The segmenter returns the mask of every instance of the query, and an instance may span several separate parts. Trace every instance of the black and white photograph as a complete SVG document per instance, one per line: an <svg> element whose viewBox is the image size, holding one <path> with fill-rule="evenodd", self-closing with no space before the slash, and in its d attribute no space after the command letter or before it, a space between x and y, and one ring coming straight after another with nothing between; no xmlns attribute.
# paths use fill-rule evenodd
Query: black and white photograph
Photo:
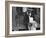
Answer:
<svg viewBox="0 0 46 38"><path fill-rule="evenodd" d="M44 13L45 9L45 4L44 3L40 3L28 2L21 2L17 1L19 2L15 1L8 1L7 3L6 1L5 10L6 13L5 14L6 19L5 17L5 24L6 22L5 27L5 34L6 32L5 36L8 37L6 36L10 37L8 36L14 36L12 37L16 36L14 37L23 36L30 36L43 35L45 34L45 11Z"/></svg>
<svg viewBox="0 0 46 38"><path fill-rule="evenodd" d="M29 31L34 30L40 30L40 8L28 7L12 7L12 31L28 31L31 30Z"/></svg>
<svg viewBox="0 0 46 38"><path fill-rule="evenodd" d="M9 34L26 34L24 33L28 34L26 33L32 33L30 34L34 33L38 34L36 33L40 34L38 33L43 33L43 6L41 5L36 5L24 4L10 4L9 11L9 16L10 14L9 19L10 19L9 22L9 27L10 25L9 30Z"/></svg>

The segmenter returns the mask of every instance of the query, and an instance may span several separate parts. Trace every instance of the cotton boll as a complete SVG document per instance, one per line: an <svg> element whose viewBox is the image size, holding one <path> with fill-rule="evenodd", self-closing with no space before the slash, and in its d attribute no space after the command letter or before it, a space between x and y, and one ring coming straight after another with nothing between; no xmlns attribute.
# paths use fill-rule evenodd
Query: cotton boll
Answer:
<svg viewBox="0 0 46 38"><path fill-rule="evenodd" d="M37 29L33 26L32 25L31 30L35 30Z"/></svg>
<svg viewBox="0 0 46 38"><path fill-rule="evenodd" d="M36 22L35 27L37 27L38 26Z"/></svg>

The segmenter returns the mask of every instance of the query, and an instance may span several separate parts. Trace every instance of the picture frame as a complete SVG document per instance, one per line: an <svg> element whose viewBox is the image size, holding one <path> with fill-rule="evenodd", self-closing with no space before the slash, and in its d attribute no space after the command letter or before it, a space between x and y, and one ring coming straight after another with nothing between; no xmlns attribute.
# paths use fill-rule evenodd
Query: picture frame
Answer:
<svg viewBox="0 0 46 38"><path fill-rule="evenodd" d="M6 37L12 37L13 36L13 37L18 37L18 36L35 36L35 35L44 35L45 34L45 4L44 3L33 3L33 2L19 2L19 1L7 1L5 2L5 35ZM39 28L40 28L40 30L33 30L31 31L31 30L26 30L26 31L23 31L23 30L25 30L24 28L23 30L22 29L20 29L16 31L16 30L14 31L14 29L13 29L13 31L12 31L12 28L14 28L14 26L13 26L16 23L14 22L15 20L13 22L13 17L15 17L13 16L14 14L13 12L15 8L19 10L20 8L23 8L24 10L23 12L25 13L25 10L29 10L29 8L35 10L34 12L35 12L34 14L38 12L36 12L37 9L39 9L40 11L38 11L39 13L38 14L41 16L39 18L40 18L40 27ZM22 9L20 10L22 14ZM33 21L33 22L31 22L33 24L33 23L36 23ZM16 10L18 12L18 11ZM28 11L26 13L27 13ZM38 15L36 14L36 15ZM29 26L29 27L31 27ZM26 9L25 9L26 8ZM28 8L28 9L27 8ZM36 9L36 10L35 10ZM16 12L15 12L16 13ZM20 14L20 13L19 13ZM41 15L40 15L41 14ZM32 19L32 18L31 18ZM32 20L31 20L32 21ZM18 22L17 22L18 23ZM22 30L22 31L21 30Z"/></svg>

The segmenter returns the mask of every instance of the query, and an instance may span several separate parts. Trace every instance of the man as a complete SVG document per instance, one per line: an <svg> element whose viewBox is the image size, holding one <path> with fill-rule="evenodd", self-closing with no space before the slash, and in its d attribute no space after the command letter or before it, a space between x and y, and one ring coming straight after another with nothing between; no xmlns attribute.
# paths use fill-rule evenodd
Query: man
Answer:
<svg viewBox="0 0 46 38"><path fill-rule="evenodd" d="M24 21L24 25L26 26L26 30L28 30L28 28L29 18L27 12L25 12Z"/></svg>

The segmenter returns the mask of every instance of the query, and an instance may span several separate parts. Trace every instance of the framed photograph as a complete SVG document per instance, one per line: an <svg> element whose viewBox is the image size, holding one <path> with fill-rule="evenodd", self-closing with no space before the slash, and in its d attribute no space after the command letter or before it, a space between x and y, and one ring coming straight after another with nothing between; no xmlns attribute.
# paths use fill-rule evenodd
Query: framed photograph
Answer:
<svg viewBox="0 0 46 38"><path fill-rule="evenodd" d="M44 35L45 33L45 4L43 3L38 3L24 2L19 2L13 1L15 2L11 1L12 2L8 1L4 4L6 4L5 7L6 5L5 9L6 13L5 12L6 21L5 25L6 23L5 30L6 35L5 33L6 37L9 36L26 36L39 35Z"/></svg>

